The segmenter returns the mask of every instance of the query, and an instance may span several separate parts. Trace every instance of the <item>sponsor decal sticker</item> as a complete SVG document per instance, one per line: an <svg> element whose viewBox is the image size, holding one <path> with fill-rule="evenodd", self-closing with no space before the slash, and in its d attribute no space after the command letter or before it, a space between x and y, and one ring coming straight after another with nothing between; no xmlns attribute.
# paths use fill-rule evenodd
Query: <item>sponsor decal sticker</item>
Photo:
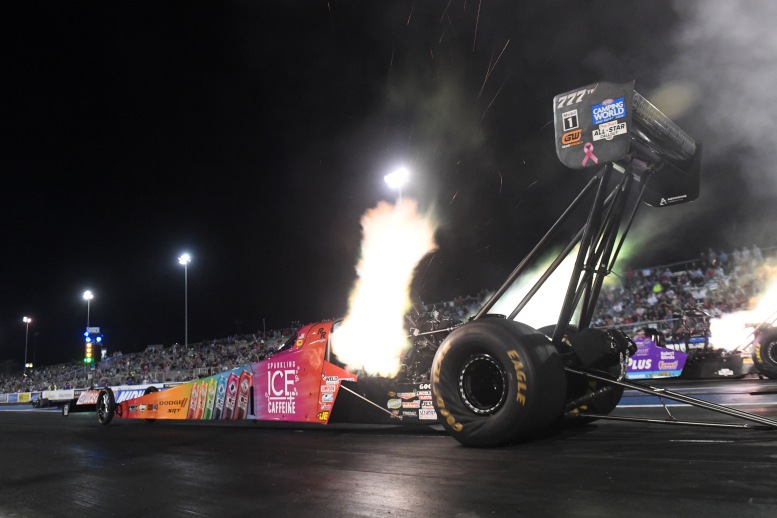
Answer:
<svg viewBox="0 0 777 518"><path fill-rule="evenodd" d="M402 403L403 402L399 399L389 399L387 403L387 408L390 409L397 409L401 407Z"/></svg>
<svg viewBox="0 0 777 518"><path fill-rule="evenodd" d="M598 128L593 130L592 136L594 141L603 140L611 140L616 136L626 134L627 130L626 123L624 122L618 123L614 121L602 124Z"/></svg>
<svg viewBox="0 0 777 518"><path fill-rule="evenodd" d="M420 401L418 400L414 400L412 401L406 401L402 402L402 408L420 408Z"/></svg>
<svg viewBox="0 0 777 518"><path fill-rule="evenodd" d="M570 132L575 129L579 128L579 120L577 108L563 113L562 114L563 130L566 132Z"/></svg>
<svg viewBox="0 0 777 518"><path fill-rule="evenodd" d="M300 368L296 365L296 361L288 362L276 362L283 364L283 368L268 369L267 384L267 391L265 395L267 399L267 412L270 414L292 414L296 412L296 398L298 394L296 384L299 380L298 372Z"/></svg>
<svg viewBox="0 0 777 518"><path fill-rule="evenodd" d="M594 125L598 125L615 119L626 117L626 106L624 96L616 99L607 99L596 105L592 106L592 120Z"/></svg>
<svg viewBox="0 0 777 518"><path fill-rule="evenodd" d="M321 385L320 389L322 393L334 393L336 389L336 385Z"/></svg>
<svg viewBox="0 0 777 518"><path fill-rule="evenodd" d="M568 148L568 147L580 145L582 142L582 130L578 129L576 130L570 131L563 134L561 140L562 145L562 149ZM596 140L596 138L593 139Z"/></svg>
<svg viewBox="0 0 777 518"><path fill-rule="evenodd" d="M585 155L582 161L582 166L585 166L590 158L594 164L598 164L598 158L593 154L594 148L593 144L587 141L584 145L584 153Z"/></svg>
<svg viewBox="0 0 777 518"><path fill-rule="evenodd" d="M330 412L328 411L322 411L317 414L318 421L327 421L329 418Z"/></svg>
<svg viewBox="0 0 777 518"><path fill-rule="evenodd" d="M434 408L420 408L418 416L419 420L437 420L437 414Z"/></svg>
<svg viewBox="0 0 777 518"><path fill-rule="evenodd" d="M334 394L330 393L325 393L321 395L321 401L324 402L333 402L334 396Z"/></svg>
<svg viewBox="0 0 777 518"><path fill-rule="evenodd" d="M676 196L667 198L661 198L659 205L663 206L684 201L687 197L687 195L678 195L680 196Z"/></svg>
<svg viewBox="0 0 777 518"><path fill-rule="evenodd" d="M404 392L402 393L398 393L397 396L403 399L411 399L416 397L416 392Z"/></svg>

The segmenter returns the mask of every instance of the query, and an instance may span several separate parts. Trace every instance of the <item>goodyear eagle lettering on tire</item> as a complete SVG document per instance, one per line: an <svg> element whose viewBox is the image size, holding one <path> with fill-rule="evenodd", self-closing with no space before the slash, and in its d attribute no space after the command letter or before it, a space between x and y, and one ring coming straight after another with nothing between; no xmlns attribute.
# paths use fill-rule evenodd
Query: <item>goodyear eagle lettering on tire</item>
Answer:
<svg viewBox="0 0 777 518"><path fill-rule="evenodd" d="M501 319L481 319L466 324L455 330L446 338L436 353L432 368L432 388L434 406L448 432L464 446L494 446L524 441L547 432L561 414L566 395L566 378L561 359L548 338L527 325Z"/></svg>

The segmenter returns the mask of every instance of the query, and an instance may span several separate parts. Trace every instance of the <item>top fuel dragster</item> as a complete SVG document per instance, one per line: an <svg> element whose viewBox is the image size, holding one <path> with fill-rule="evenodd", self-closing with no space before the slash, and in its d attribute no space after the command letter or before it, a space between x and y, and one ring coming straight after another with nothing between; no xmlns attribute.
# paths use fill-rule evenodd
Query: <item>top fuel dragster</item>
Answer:
<svg viewBox="0 0 777 518"><path fill-rule="evenodd" d="M573 169L598 169L559 219L472 319L460 325L442 326L429 322L413 331L413 347L405 359L405 367L392 379L351 372L330 352L330 337L337 332L338 322L324 322L303 326L286 346L269 358L234 370L145 395L117 404L110 388L100 390L96 403L98 421L106 425L113 417L152 419L247 419L317 423L346 422L439 423L454 439L467 446L493 446L524 441L547 433L552 427L570 420L607 419L626 388L655 394L746 420L741 426L777 427L777 421L626 380L628 360L637 350L635 343L620 331L593 329L590 325L603 280L610 271L641 203L654 207L666 207L694 200L699 194L701 145L635 91L633 82L620 84L599 82L558 95L553 100L556 153L563 164ZM510 309L498 311L516 282L537 260L586 200L591 200L585 222L548 268ZM548 312L548 324L536 329L518 320L523 309L568 256L575 259L558 314Z"/></svg>
<svg viewBox="0 0 777 518"><path fill-rule="evenodd" d="M754 362L752 348L752 335L749 343L740 345L731 350L714 347L710 342L710 317L704 310L694 307L690 307L673 314L672 328L669 339L658 329L647 327L642 329L632 338L637 345L637 350L629 360L627 378L632 379L640 379L678 377L686 379L700 379L739 378L759 372Z"/></svg>

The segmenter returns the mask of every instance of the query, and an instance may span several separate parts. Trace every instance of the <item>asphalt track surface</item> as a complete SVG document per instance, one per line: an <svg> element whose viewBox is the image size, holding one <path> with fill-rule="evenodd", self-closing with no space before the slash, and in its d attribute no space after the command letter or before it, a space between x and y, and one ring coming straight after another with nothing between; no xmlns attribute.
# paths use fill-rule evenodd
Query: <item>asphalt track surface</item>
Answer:
<svg viewBox="0 0 777 518"><path fill-rule="evenodd" d="M0 411L0 517L140 516L399 517L686 517L777 516L777 430L708 428L600 420L584 426L559 431L544 439L510 447L483 449L464 448L438 428L339 426L324 428L290 428L250 422L232 423L155 422L115 419L109 426L99 426L93 414L73 413L66 417L56 410ZM672 385L696 397L721 397L737 408L777 419L777 382L762 380L729 381ZM664 418L668 412L654 402L626 396L612 415ZM669 410L677 420L691 419L740 424L740 420L691 407L675 406Z"/></svg>

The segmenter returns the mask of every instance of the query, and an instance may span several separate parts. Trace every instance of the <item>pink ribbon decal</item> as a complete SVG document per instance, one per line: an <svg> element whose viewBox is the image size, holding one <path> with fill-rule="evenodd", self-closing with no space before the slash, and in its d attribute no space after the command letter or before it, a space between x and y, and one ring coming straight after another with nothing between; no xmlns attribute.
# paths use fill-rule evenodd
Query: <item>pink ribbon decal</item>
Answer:
<svg viewBox="0 0 777 518"><path fill-rule="evenodd" d="M582 161L582 166L586 166L587 160L592 159L595 164L598 164L598 159L593 153L594 147L592 143L589 142L584 144L584 149L585 155Z"/></svg>

